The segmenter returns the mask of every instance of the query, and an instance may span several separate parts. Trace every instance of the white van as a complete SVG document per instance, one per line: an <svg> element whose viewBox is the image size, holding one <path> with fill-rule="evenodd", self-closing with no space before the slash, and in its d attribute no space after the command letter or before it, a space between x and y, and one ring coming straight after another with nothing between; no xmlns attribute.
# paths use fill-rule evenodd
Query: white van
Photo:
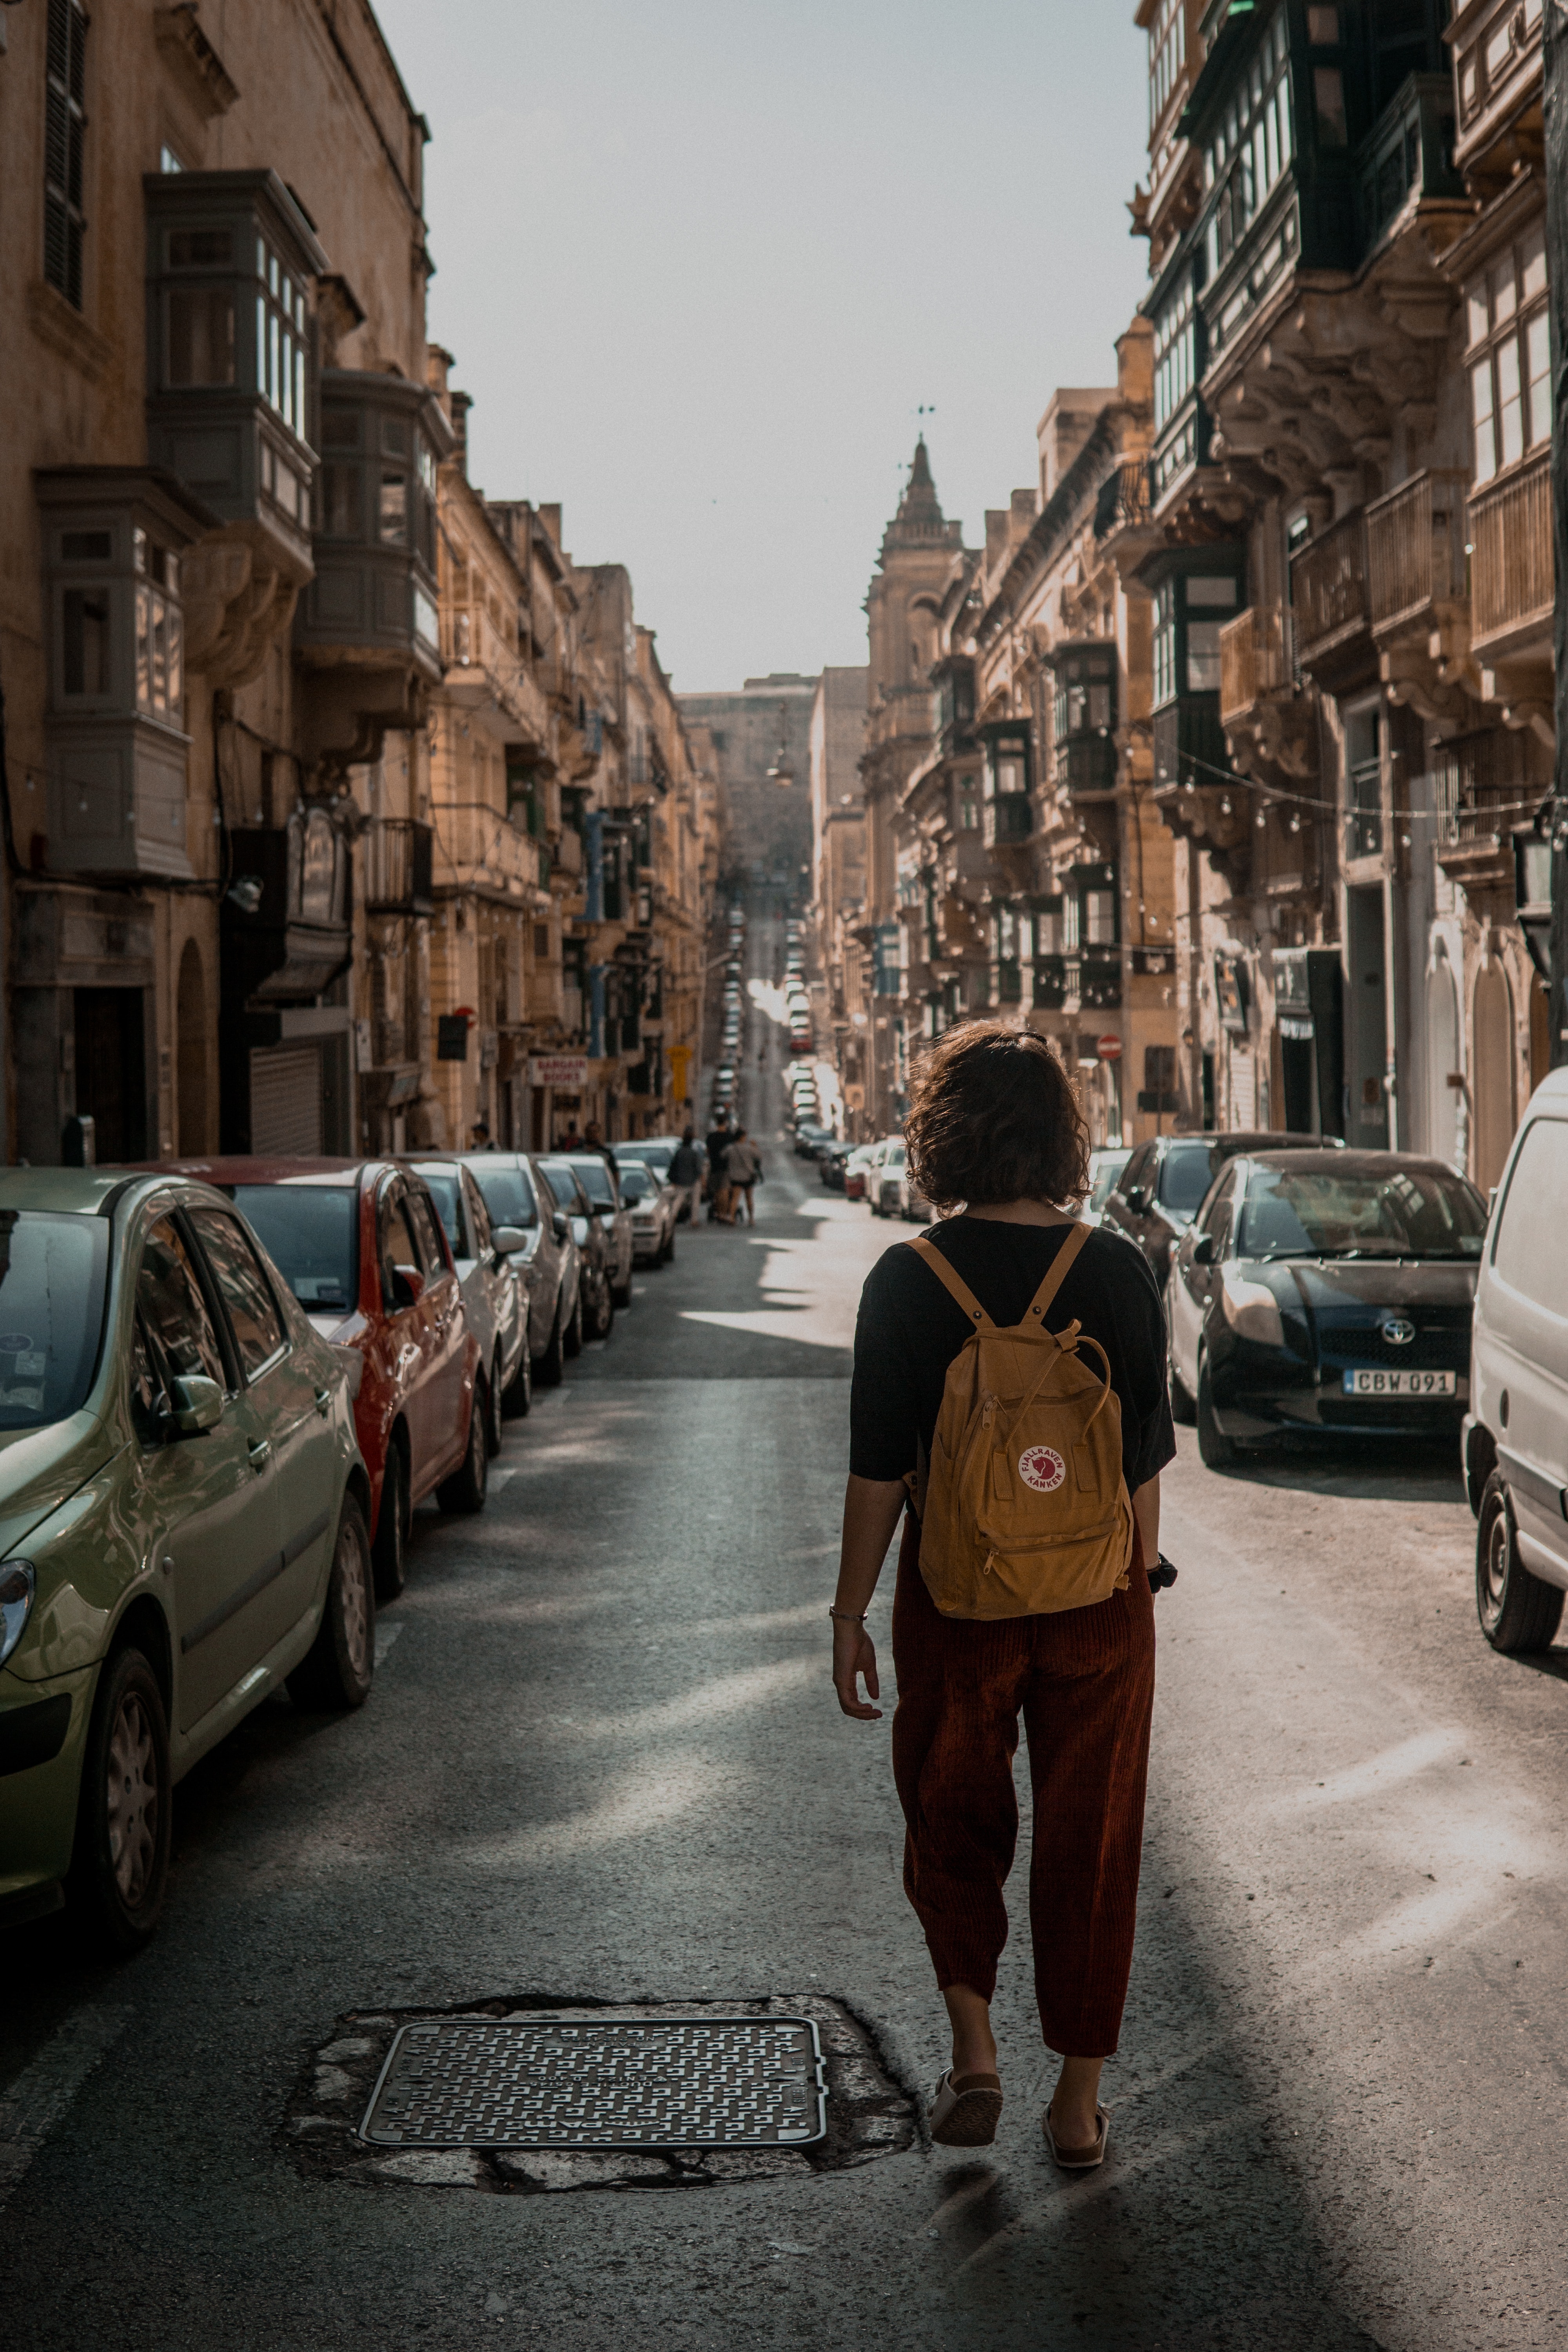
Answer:
<svg viewBox="0 0 1568 2352"><path fill-rule="evenodd" d="M1531 1100L1498 1189L1486 1241L1474 1311L1469 1412L1463 1425L1463 1464L1469 1500L1478 1518L1477 1600L1482 1631L1500 1652L1519 1653L1544 1649L1556 1633L1568 1591L1568 1067L1548 1076Z"/></svg>

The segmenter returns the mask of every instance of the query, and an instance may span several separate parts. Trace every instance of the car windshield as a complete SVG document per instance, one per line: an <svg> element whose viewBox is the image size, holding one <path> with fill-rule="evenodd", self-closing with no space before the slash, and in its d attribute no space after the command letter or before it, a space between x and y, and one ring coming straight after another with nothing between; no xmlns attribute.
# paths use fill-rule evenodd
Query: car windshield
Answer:
<svg viewBox="0 0 1568 2352"><path fill-rule="evenodd" d="M1196 1212L1226 1155L1208 1146L1199 1145L1175 1148L1166 1155L1159 1176L1158 1199L1163 1207L1190 1215Z"/></svg>
<svg viewBox="0 0 1568 2352"><path fill-rule="evenodd" d="M61 1421L80 1409L90 1385L100 1343L107 1285L109 1227L105 1219L69 1214L0 1210L0 1431L36 1429Z"/></svg>
<svg viewBox="0 0 1568 2352"><path fill-rule="evenodd" d="M900 1169L905 1165L906 1154L903 1145L894 1146L889 1152L884 1165L889 1170Z"/></svg>
<svg viewBox="0 0 1568 2352"><path fill-rule="evenodd" d="M357 1197L354 1188L279 1184L224 1187L260 1239L300 1305L311 1311L352 1310L359 1301Z"/></svg>
<svg viewBox="0 0 1568 2352"><path fill-rule="evenodd" d="M1238 1254L1251 1258L1286 1256L1403 1256L1479 1259L1484 1240L1486 1214L1479 1195L1459 1179L1439 1170L1397 1168L1388 1172L1292 1171L1260 1167L1252 1173L1244 1210Z"/></svg>
<svg viewBox="0 0 1568 2352"><path fill-rule="evenodd" d="M574 1160L574 1164L585 1190L596 1206L614 1210L616 1203L615 1189L606 1162L598 1154Z"/></svg>
<svg viewBox="0 0 1568 2352"><path fill-rule="evenodd" d="M620 1170L620 1181L623 1202L634 1203L651 1197L657 1190L656 1181L647 1167L637 1162L630 1162Z"/></svg>
<svg viewBox="0 0 1568 2352"><path fill-rule="evenodd" d="M487 1165L471 1171L493 1225L507 1225L525 1230L531 1229L538 1222L538 1211L531 1184L524 1170L502 1165Z"/></svg>
<svg viewBox="0 0 1568 2352"><path fill-rule="evenodd" d="M459 1181L455 1171L421 1166L420 1172L437 1207L448 1244L455 1258L468 1255L459 1206Z"/></svg>
<svg viewBox="0 0 1568 2352"><path fill-rule="evenodd" d="M559 1208L581 1213L581 1202L576 1181L570 1167L558 1162L545 1161L541 1164Z"/></svg>
<svg viewBox="0 0 1568 2352"><path fill-rule="evenodd" d="M1093 1211L1102 1210L1121 1171L1131 1156L1131 1151L1118 1153L1110 1152L1095 1155L1095 1168L1088 1205Z"/></svg>

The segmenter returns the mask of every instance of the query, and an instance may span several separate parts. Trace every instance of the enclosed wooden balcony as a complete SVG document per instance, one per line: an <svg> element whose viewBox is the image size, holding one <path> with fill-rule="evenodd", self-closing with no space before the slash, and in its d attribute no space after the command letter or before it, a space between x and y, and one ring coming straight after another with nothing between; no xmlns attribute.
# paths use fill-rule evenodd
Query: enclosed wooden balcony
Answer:
<svg viewBox="0 0 1568 2352"><path fill-rule="evenodd" d="M1382 643L1426 628L1467 595L1465 473L1458 469L1432 469L1416 475L1365 510L1369 619L1374 635Z"/></svg>
<svg viewBox="0 0 1568 2352"><path fill-rule="evenodd" d="M1529 825L1548 787L1529 783L1530 744L1524 732L1501 726L1449 739L1435 747L1432 760L1437 819L1437 859L1448 877L1473 889L1488 885L1500 888L1510 887L1513 874L1512 834Z"/></svg>
<svg viewBox="0 0 1568 2352"><path fill-rule="evenodd" d="M1454 162L1460 173L1485 178L1507 179L1518 161L1536 159L1541 150L1543 88L1542 39L1543 0L1486 0L1460 10L1452 34L1458 111Z"/></svg>
<svg viewBox="0 0 1568 2352"><path fill-rule="evenodd" d="M1549 658L1554 625L1555 575L1550 446L1519 469L1473 493L1468 507L1471 557L1472 647L1478 658L1491 661L1537 648Z"/></svg>
<svg viewBox="0 0 1568 2352"><path fill-rule="evenodd" d="M1291 589L1296 653L1302 671L1314 676L1352 657L1369 628L1365 518L1359 509L1325 529L1291 560Z"/></svg>

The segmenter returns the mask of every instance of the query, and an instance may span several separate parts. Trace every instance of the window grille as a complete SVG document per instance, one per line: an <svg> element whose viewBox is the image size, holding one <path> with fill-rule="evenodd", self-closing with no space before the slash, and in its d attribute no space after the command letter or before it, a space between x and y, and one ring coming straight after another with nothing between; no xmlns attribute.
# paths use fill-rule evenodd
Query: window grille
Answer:
<svg viewBox="0 0 1568 2352"><path fill-rule="evenodd" d="M84 96L87 18L79 0L47 0L45 148L45 277L77 310L82 308Z"/></svg>

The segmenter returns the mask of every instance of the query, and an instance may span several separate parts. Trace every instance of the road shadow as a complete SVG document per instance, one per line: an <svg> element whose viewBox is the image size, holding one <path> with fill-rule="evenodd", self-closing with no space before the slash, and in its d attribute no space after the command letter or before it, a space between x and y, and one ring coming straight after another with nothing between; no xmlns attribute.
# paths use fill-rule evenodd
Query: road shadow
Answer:
<svg viewBox="0 0 1568 2352"><path fill-rule="evenodd" d="M1251 1485L1288 1491L1308 1491L1345 1500L1384 1500L1445 1504L1464 1499L1464 1484L1455 1441L1317 1438L1288 1436L1248 1450L1231 1466L1207 1474L1242 1486Z"/></svg>

